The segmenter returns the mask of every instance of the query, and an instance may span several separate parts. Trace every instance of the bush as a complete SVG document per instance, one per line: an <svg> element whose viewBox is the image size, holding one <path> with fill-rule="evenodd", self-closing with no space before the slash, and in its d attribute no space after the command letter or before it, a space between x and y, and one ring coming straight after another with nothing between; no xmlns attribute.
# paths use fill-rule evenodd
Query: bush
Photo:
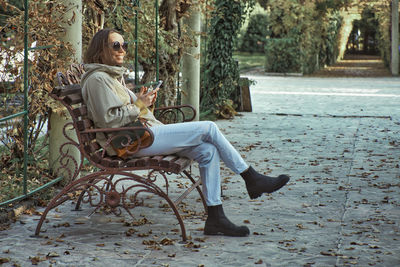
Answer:
<svg viewBox="0 0 400 267"><path fill-rule="evenodd" d="M266 44L267 38L270 34L270 30L268 24L268 18L266 14L257 14L250 17L249 23L244 35L243 35L241 44L239 50L243 52L264 52L264 48Z"/></svg>
<svg viewBox="0 0 400 267"><path fill-rule="evenodd" d="M298 43L295 39L291 38L271 38L270 40L269 38L265 47L266 59L265 70L268 72L280 72L284 73L291 72L301 72L301 58L300 49Z"/></svg>

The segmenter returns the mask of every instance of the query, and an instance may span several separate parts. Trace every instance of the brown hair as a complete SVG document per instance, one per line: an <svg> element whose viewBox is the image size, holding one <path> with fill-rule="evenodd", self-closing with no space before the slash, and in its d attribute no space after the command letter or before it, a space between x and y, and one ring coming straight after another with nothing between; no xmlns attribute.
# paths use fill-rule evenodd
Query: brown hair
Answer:
<svg viewBox="0 0 400 267"><path fill-rule="evenodd" d="M84 63L88 64L91 63L102 63L101 56L101 54L108 45L109 35L112 33L117 33L119 32L113 29L102 29L96 33L91 40L89 44L86 52L84 56Z"/></svg>

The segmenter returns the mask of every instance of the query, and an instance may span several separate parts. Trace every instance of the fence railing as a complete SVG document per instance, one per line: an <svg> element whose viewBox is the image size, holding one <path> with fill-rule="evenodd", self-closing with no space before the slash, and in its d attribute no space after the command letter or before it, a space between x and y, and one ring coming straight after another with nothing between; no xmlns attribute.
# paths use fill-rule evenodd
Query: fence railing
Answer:
<svg viewBox="0 0 400 267"><path fill-rule="evenodd" d="M29 8L29 0L24 0L24 53L23 76L23 83L24 87L23 94L23 111L10 115L0 119L0 124L22 117L23 123L23 134L24 146L22 174L22 195L7 200L0 203L0 206L4 206L21 200L30 196L58 182L62 180L62 177L59 177L41 186L32 190L28 191L28 179L29 179L27 170L28 168L28 140L29 108L28 95L30 84L29 86L28 67L28 55L29 51L41 49L47 49L53 46L29 47L28 32Z"/></svg>

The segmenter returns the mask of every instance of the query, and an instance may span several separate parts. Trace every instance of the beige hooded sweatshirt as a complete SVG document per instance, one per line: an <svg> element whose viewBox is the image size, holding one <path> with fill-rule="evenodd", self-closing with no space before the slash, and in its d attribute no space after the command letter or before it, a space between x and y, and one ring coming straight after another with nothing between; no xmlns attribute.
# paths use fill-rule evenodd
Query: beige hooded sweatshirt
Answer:
<svg viewBox="0 0 400 267"><path fill-rule="evenodd" d="M155 118L153 114L141 101L137 99L136 95L124 86L123 75L127 69L123 67L93 63L84 65L85 72L82 77L81 83L83 99L87 106L88 112L88 117L93 120L96 127L101 128L115 128L122 127L130 123L134 122L139 118L143 118L147 120L149 126L159 125L163 124ZM97 137L99 143L104 147L106 139L103 134L98 134ZM107 150L108 155L115 155L115 151L110 146Z"/></svg>

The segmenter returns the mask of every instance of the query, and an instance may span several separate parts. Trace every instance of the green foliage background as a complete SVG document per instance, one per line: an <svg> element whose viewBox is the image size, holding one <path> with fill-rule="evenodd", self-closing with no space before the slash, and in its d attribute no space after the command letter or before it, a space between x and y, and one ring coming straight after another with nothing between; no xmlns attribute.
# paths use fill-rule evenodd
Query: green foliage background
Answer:
<svg viewBox="0 0 400 267"><path fill-rule="evenodd" d="M342 3L329 1L321 1L317 2L309 0L292 0L288 1L268 1L268 7L270 11L269 18L271 33L270 37L265 48L266 52L266 65L265 67L267 72L292 72L311 73L323 66L333 63L337 55L338 34L341 24L341 19L336 10L345 4L344 0Z"/></svg>
<svg viewBox="0 0 400 267"><path fill-rule="evenodd" d="M296 71L306 73L310 73L327 65L333 64L338 58L338 47L339 32L342 26L341 12L354 6L358 7L360 13L370 12L374 17L364 18L359 22L366 27L373 27L376 32L375 38L378 42L378 50L386 65L389 66L391 54L391 34L390 26L391 0L376 1L362 0L290 0L286 1L272 0L258 0L259 4L266 9L268 34L262 33L258 30L259 25L251 23L241 37L239 49L244 52L253 43L266 41L266 72L282 72ZM259 21L260 25L265 23L255 16L249 20Z"/></svg>
<svg viewBox="0 0 400 267"><path fill-rule="evenodd" d="M267 36L270 36L270 30L268 18L267 14L255 14L249 18L249 22L246 30L243 36L241 37L239 50L243 52L264 52L264 47L267 41Z"/></svg>

